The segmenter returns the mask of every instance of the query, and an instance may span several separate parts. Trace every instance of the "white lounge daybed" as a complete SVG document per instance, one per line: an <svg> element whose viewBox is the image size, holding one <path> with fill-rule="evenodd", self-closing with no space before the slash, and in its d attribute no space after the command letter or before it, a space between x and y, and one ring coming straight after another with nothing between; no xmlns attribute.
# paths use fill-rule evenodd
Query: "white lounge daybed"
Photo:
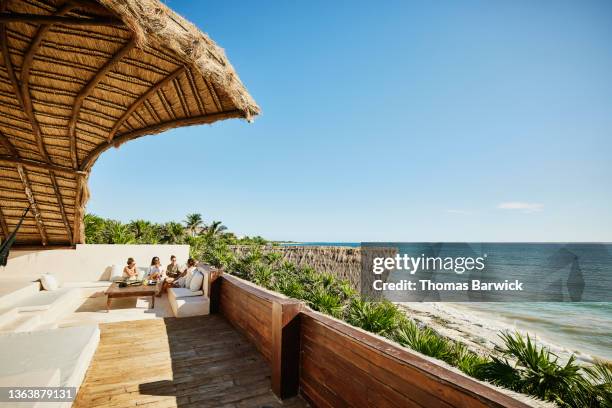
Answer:
<svg viewBox="0 0 612 408"><path fill-rule="evenodd" d="M75 387L77 392L81 384L98 345L101 333L96 325L82 326L27 332L0 334L0 387L30 386L48 386ZM55 404L45 403L48 407L71 406L70 402Z"/></svg>
<svg viewBox="0 0 612 408"><path fill-rule="evenodd" d="M201 284L193 285L189 285L192 287L182 288L168 288L168 301L175 317L186 317L204 315L208 315L210 312L209 283L211 271L206 268L199 268L198 272L202 274L203 278Z"/></svg>

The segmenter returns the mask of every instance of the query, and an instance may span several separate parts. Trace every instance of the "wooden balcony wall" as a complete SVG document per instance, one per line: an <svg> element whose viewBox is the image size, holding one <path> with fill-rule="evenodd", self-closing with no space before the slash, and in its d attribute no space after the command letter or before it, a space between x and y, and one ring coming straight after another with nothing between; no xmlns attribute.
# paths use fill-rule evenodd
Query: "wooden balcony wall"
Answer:
<svg viewBox="0 0 612 408"><path fill-rule="evenodd" d="M269 291L231 275L224 274L211 281L212 311L220 313L252 342L272 366L272 389L281 399L299 393L314 407L367 407L376 406L399 407L526 407L529 406L491 387L476 381L454 370L383 338L364 331L310 309L301 302Z"/></svg>

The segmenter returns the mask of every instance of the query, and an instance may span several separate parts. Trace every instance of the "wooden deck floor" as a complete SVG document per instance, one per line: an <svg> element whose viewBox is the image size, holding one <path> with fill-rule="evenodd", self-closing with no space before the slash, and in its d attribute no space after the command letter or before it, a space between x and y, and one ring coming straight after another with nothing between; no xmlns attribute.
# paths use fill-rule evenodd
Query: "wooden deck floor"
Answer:
<svg viewBox="0 0 612 408"><path fill-rule="evenodd" d="M270 390L270 369L263 358L251 344L231 327L220 315L177 319L172 318L100 324L101 340L73 407L130 407L143 405L149 407L304 407L306 403L299 397L280 402Z"/></svg>

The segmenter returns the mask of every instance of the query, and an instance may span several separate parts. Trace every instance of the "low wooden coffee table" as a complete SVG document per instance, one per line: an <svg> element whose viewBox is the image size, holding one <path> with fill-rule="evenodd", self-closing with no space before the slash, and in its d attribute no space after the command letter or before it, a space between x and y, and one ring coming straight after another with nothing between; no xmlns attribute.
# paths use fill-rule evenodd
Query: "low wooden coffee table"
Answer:
<svg viewBox="0 0 612 408"><path fill-rule="evenodd" d="M107 311L110 311L111 299L115 298L132 297L136 297L151 296L151 301L150 308L154 308L155 300L155 296L157 292L159 284L155 285L138 285L122 287L119 287L117 282L113 282L107 291L105 292L107 296Z"/></svg>

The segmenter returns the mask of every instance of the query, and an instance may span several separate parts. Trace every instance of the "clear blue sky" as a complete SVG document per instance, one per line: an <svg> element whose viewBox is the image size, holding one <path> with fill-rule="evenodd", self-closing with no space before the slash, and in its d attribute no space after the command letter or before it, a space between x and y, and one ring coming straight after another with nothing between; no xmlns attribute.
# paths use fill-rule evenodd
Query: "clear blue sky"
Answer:
<svg viewBox="0 0 612 408"><path fill-rule="evenodd" d="M201 212L206 220L221 220L235 233L304 241L612 241L612 1L411 1L384 2L270 1L238 3L170 0L166 3L198 26L222 46L264 114L252 124L236 120L212 125L179 129L133 141L104 154L92 170L90 212L118 219L182 220L187 212Z"/></svg>

